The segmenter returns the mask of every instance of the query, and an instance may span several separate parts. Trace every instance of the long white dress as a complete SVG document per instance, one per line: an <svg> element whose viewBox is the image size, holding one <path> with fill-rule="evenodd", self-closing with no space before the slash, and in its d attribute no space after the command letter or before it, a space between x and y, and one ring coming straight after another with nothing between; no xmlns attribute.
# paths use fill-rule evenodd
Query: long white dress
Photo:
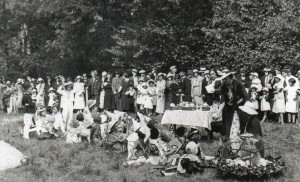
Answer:
<svg viewBox="0 0 300 182"><path fill-rule="evenodd" d="M281 89L282 90L278 93L274 94L274 99L275 99L272 110L275 113L285 113L285 102L283 88L283 83L281 82L274 84L273 88L277 91Z"/></svg>
<svg viewBox="0 0 300 182"><path fill-rule="evenodd" d="M297 113L297 94L296 92L298 88L297 86L287 86L286 89L287 94L286 109L285 111L291 113Z"/></svg>
<svg viewBox="0 0 300 182"><path fill-rule="evenodd" d="M84 109L85 105L84 95L83 93L85 92L84 87L84 83L81 83L75 82L73 87L73 91L75 95L74 109L78 109L80 110Z"/></svg>
<svg viewBox="0 0 300 182"><path fill-rule="evenodd" d="M157 97L156 106L156 113L163 114L165 110L165 96L166 82L165 80L161 80L161 81L158 80L156 84L156 93Z"/></svg>
<svg viewBox="0 0 300 182"><path fill-rule="evenodd" d="M74 106L73 104L75 99L74 97L74 93L71 89L71 91L62 90L62 87L60 87L59 89L58 87L57 93L61 94L64 101L62 114L66 125L66 129L67 131L70 127L70 123L72 122L73 116L73 112Z"/></svg>

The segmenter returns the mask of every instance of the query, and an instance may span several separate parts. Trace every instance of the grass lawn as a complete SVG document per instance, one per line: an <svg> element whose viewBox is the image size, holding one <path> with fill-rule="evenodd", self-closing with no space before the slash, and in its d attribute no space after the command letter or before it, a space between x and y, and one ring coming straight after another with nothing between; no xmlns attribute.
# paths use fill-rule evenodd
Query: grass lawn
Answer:
<svg viewBox="0 0 300 182"><path fill-rule="evenodd" d="M36 182L43 181L59 182L78 181L102 181L109 182L122 181L126 182L135 181L143 182L150 181L152 182L157 181L222 181L238 181L239 179L235 178L225 179L218 173L216 169L205 169L204 174L193 175L188 178L180 176L164 177L157 171L150 173L154 166L146 165L139 167L125 167L121 164L126 160L126 154L114 154L105 152L103 149L88 145L83 143L74 145L65 144L65 139L50 140L40 141L36 139L24 140L21 136L18 131L19 126L22 126L22 115L9 116L1 113L0 118L0 139L14 146L24 154L33 160L33 164L0 172L0 181L17 182L32 181ZM269 181L300 181L300 126L289 124L282 125L270 123L263 123L264 138L271 142L276 148L276 153L281 156L287 167L283 175L275 178L270 178ZM202 145L204 152L208 155L214 155L218 147L218 139L211 142L204 141Z"/></svg>

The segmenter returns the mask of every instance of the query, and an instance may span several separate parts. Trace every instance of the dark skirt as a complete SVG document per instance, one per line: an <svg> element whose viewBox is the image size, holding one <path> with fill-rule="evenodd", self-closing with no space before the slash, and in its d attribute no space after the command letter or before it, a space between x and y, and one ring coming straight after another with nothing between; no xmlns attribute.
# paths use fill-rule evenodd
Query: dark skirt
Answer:
<svg viewBox="0 0 300 182"><path fill-rule="evenodd" d="M121 105L122 111L133 111L134 98L131 96L125 95L125 93L122 93L121 100Z"/></svg>
<svg viewBox="0 0 300 182"><path fill-rule="evenodd" d="M111 89L107 89L105 90L104 101L104 109L115 109L115 101L113 93Z"/></svg>

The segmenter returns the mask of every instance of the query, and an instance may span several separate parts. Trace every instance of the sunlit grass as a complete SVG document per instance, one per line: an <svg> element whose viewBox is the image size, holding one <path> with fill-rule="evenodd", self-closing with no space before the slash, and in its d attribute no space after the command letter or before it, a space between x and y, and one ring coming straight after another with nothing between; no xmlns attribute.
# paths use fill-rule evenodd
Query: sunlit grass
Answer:
<svg viewBox="0 0 300 182"><path fill-rule="evenodd" d="M216 169L205 169L204 174L193 175L188 178L180 176L166 177L162 177L158 171L150 172L154 166L145 165L140 167L125 167L121 164L126 160L126 154L120 154L108 153L103 149L88 145L84 143L73 145L66 144L64 138L53 140L46 140L42 141L35 139L23 140L17 129L22 125L22 116L19 115L9 116L1 114L0 117L0 140L4 140L14 146L27 156L32 160L32 165L24 166L15 169L11 169L4 172L0 172L0 181L18 182L31 181L49 181L53 182L82 181L112 181L110 182L121 181L127 182L134 181L144 182L149 181L207 181L225 181L218 173ZM287 168L283 175L277 178L271 178L270 181L299 181L300 177L299 170L300 172L300 127L292 124L281 125L270 123L265 123L262 125L264 132L264 137L276 147L276 154L281 155L286 164ZM211 142L203 141L202 145L203 149L207 155L214 155L218 148L218 139ZM233 178L225 180L236 181L239 179Z"/></svg>

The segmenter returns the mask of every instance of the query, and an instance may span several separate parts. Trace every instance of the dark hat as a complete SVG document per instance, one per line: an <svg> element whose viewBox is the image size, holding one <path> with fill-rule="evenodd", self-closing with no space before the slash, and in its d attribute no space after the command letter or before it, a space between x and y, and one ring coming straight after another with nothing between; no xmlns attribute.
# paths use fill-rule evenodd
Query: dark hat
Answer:
<svg viewBox="0 0 300 182"><path fill-rule="evenodd" d="M187 73L187 75L192 75L193 74L192 70L188 70Z"/></svg>
<svg viewBox="0 0 300 182"><path fill-rule="evenodd" d="M83 113L78 113L76 116L76 120L81 121L85 120L84 119L84 117Z"/></svg>

